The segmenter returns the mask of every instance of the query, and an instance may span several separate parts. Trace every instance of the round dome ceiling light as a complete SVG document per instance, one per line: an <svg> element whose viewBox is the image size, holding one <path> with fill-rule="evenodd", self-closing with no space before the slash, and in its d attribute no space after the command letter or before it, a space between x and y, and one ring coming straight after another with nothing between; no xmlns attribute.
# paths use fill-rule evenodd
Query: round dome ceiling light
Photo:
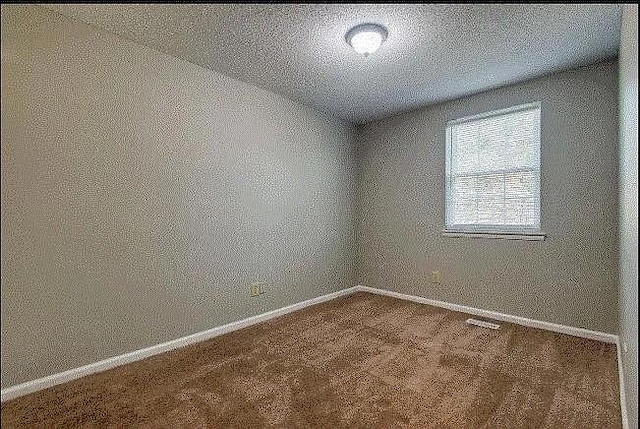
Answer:
<svg viewBox="0 0 640 429"><path fill-rule="evenodd" d="M378 50L378 49L386 39L388 34L387 29L382 25L370 23L364 23L356 26L350 29L346 34L345 38L348 44L358 53L366 56Z"/></svg>

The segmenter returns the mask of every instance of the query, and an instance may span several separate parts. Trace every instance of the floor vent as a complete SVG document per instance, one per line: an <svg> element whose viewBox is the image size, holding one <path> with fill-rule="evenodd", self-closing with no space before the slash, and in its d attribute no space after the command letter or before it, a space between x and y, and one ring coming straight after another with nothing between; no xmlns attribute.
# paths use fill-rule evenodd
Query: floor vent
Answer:
<svg viewBox="0 0 640 429"><path fill-rule="evenodd" d="M474 325L486 328L495 330L499 330L500 329L500 325L484 321L471 318L470 318L466 320L466 324Z"/></svg>

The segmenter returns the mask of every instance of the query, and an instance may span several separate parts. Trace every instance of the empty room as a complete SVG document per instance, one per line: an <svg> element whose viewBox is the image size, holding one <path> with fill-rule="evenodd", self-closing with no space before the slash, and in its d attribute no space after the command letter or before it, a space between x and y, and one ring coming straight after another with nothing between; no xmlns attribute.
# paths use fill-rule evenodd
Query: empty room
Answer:
<svg viewBox="0 0 640 429"><path fill-rule="evenodd" d="M1 235L1 423L3 428L59 427L540 428L638 428L638 6L627 4L1 4Z"/></svg>

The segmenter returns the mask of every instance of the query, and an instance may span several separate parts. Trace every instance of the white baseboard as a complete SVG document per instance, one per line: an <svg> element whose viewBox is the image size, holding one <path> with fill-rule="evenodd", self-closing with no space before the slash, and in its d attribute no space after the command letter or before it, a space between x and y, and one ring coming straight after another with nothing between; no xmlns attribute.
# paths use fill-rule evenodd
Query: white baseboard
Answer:
<svg viewBox="0 0 640 429"><path fill-rule="evenodd" d="M163 343L110 358L24 383L1 390L1 402L8 401L24 395L48 388L80 378L95 373L100 372L165 352L183 347L266 321L309 306L320 303L353 293L357 291L356 286L288 306L217 327Z"/></svg>
<svg viewBox="0 0 640 429"><path fill-rule="evenodd" d="M440 301L430 299L422 297L404 294L387 290L379 289L358 285L355 290L359 291L368 292L416 302L474 315L491 319L503 321L516 324L570 335L609 343L617 343L618 339L617 335L557 324L486 310Z"/></svg>
<svg viewBox="0 0 640 429"><path fill-rule="evenodd" d="M616 344L617 348L617 354L619 378L620 398L621 413L622 423L623 429L628 429L629 427L627 407L626 400L626 394L624 378L623 365L622 356L623 354L622 345L619 339Z"/></svg>
<svg viewBox="0 0 640 429"><path fill-rule="evenodd" d="M610 334L556 324L485 310L395 292L358 285L352 287L258 315L190 335L146 348L137 350L80 367L27 382L1 390L1 402L5 402L18 397L77 379L95 373L107 370L165 352L203 341L265 321L303 308L357 292L368 292L416 302L483 317L546 330L612 343L618 343L618 336ZM621 375L621 402L624 401ZM623 410L623 419L626 418L626 406Z"/></svg>
<svg viewBox="0 0 640 429"><path fill-rule="evenodd" d="M356 292L368 292L435 306L451 310L516 324L570 335L610 343L616 344L619 376L620 398L621 416L623 429L629 428L624 377L622 366L622 350L618 335L562 325L495 312L426 298L359 285L355 287Z"/></svg>

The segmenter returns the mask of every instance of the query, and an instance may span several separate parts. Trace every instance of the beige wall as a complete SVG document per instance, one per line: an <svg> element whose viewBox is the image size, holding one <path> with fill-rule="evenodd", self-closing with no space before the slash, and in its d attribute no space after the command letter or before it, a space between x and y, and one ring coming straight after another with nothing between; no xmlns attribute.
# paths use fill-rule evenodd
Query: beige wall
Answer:
<svg viewBox="0 0 640 429"><path fill-rule="evenodd" d="M618 319L617 240L617 67L615 61L609 61L448 102L365 125L360 130L357 158L359 163L358 214L358 282L364 285L535 319L617 334ZM541 101L542 228L548 235L546 241L536 242L487 239L446 238L441 235L444 223L445 126L449 120L534 101ZM441 284L430 283L430 272L441 270Z"/></svg>
<svg viewBox="0 0 640 429"><path fill-rule="evenodd" d="M38 6L2 5L2 388L152 345L354 285L354 212L355 164L352 147L355 128L282 97L65 18ZM266 293L259 298L248 297L251 282L268 281Z"/></svg>
<svg viewBox="0 0 640 429"><path fill-rule="evenodd" d="M623 346L623 363L629 424L630 428L638 428L638 55L638 5L625 5L623 12L620 53L620 184L620 335Z"/></svg>

